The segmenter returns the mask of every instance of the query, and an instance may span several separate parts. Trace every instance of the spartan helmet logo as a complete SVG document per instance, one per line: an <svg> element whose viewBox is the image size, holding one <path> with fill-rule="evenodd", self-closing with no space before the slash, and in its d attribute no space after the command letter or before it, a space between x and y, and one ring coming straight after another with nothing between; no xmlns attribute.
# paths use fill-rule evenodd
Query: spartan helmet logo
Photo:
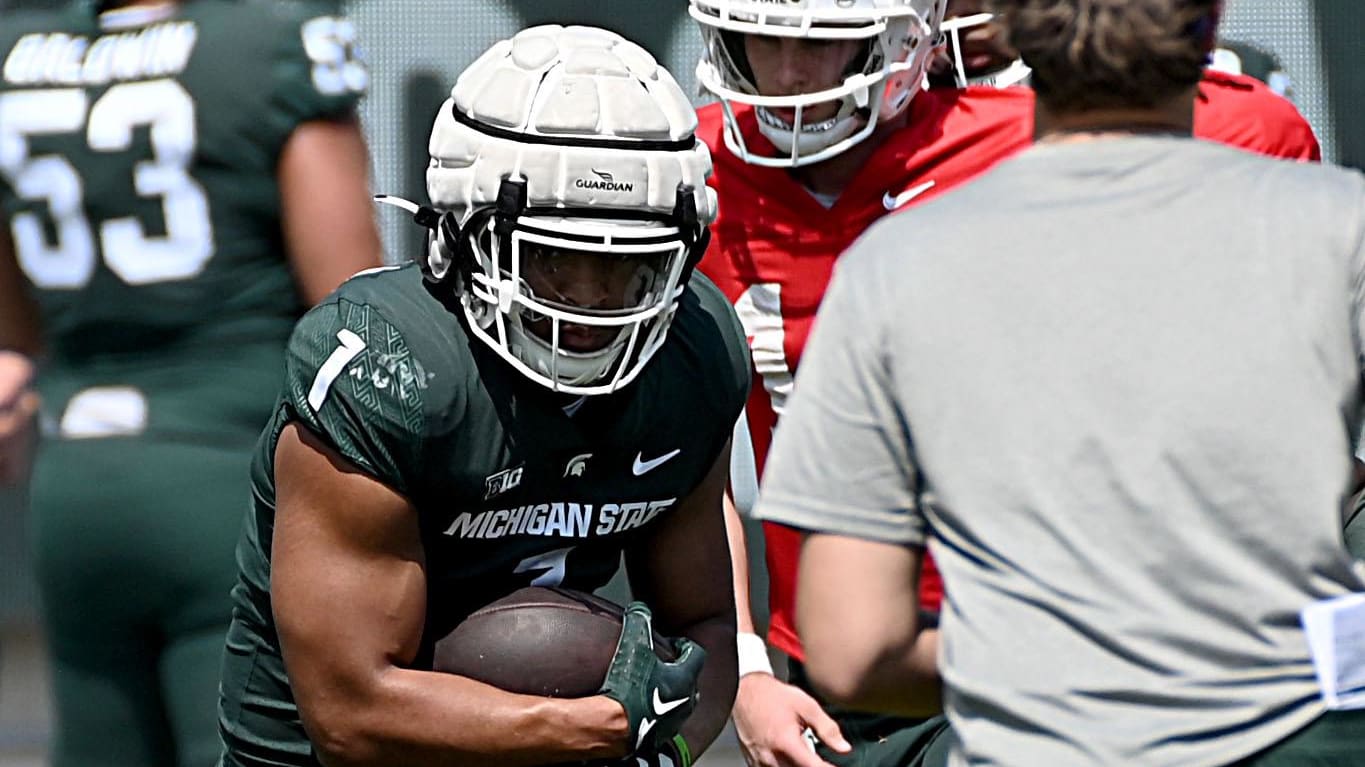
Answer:
<svg viewBox="0 0 1365 767"><path fill-rule="evenodd" d="M592 456L591 452L575 456L567 463L563 477L581 477L586 469L586 463Z"/></svg>

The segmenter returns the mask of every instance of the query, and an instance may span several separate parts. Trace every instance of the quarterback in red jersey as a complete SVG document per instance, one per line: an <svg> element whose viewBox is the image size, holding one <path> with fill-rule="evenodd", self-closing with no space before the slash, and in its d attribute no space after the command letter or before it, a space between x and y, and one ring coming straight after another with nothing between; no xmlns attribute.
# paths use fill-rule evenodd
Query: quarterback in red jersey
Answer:
<svg viewBox="0 0 1365 767"><path fill-rule="evenodd" d="M996 162L1031 144L1033 96L1027 89L980 89L927 91L917 94L900 119L903 124L885 135L831 205L822 204L817 194L786 170L749 165L723 146L723 115L719 104L702 107L698 136L714 147L715 187L724 207L713 229L712 244L700 267L732 300L748 334L757 378L746 413L757 466L762 467L774 427L793 383L793 375L837 258L875 220L901 206L931 198L983 172ZM802 656L791 615L798 536L780 525L766 527L772 617L769 640L797 660ZM748 147L768 148L752 109L735 107L736 122ZM930 569L921 602L933 610L938 605L938 574Z"/></svg>
<svg viewBox="0 0 1365 767"><path fill-rule="evenodd" d="M711 180L721 202L710 251L699 266L735 304L749 338L756 377L745 416L760 473L809 331L839 254L879 217L892 210L935 197L1032 143L1034 94L1027 88L981 87L920 89L945 3L940 0L808 2L793 8L755 0L691 0L691 15L700 23L705 46L697 76L720 101L700 109L698 134L712 149L716 169ZM735 563L742 678L733 718L748 763L759 765L827 765L807 745L811 735L826 744L817 753L838 764L900 763L934 736L935 721L893 720L839 712L831 719L805 687L793 610L800 534L778 525L764 524L771 619L767 640L790 657L792 686L778 681L766 664L764 641L755 635L747 595L748 569L740 519L731 508L732 558ZM1195 112L1198 135L1275 156L1317 160L1319 148L1310 128L1291 104L1251 78L1212 72L1205 79ZM942 595L942 582L927 555L920 581L922 607L936 610ZM994 85L1016 84L1013 75L989 81Z"/></svg>

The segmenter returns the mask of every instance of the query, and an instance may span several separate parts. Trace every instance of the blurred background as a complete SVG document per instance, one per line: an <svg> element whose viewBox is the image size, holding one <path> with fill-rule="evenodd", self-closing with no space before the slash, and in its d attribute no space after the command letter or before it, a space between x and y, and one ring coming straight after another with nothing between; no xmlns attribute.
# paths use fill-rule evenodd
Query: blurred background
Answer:
<svg viewBox="0 0 1365 767"><path fill-rule="evenodd" d="M586 23L614 29L653 51L690 93L698 93L693 72L701 38L686 14L686 0L355 0L340 3L357 24L372 72L370 91L361 112L370 144L374 190L425 201L423 175L427 162L426 143L433 116L460 70L492 42L528 25L543 23ZM1228 0L1220 37L1252 46L1251 54L1268 53L1277 58L1295 103L1316 129L1327 161L1365 169L1365 3L1360 0ZM0 767L42 766L49 721L45 665L39 648L37 614L25 543L22 491L0 491ZM378 213L389 261L407 260L419 248L423 234L401 213L387 209ZM720 743L702 763L714 767L742 765L731 740ZM0 0L0 25L14 9L62 5L52 0ZM756 568L755 607L767 603L760 568ZM752 550L759 535L750 535Z"/></svg>

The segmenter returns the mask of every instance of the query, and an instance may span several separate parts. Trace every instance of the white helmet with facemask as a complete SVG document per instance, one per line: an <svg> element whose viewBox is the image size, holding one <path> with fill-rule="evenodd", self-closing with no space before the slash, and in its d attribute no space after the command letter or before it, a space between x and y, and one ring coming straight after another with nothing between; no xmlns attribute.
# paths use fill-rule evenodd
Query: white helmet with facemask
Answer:
<svg viewBox="0 0 1365 767"><path fill-rule="evenodd" d="M725 141L730 150L750 164L778 167L797 167L826 160L865 140L880 123L899 115L924 84L926 70L936 43L946 0L690 0L689 13L700 24L704 49L696 72L701 85L719 99L726 116ZM743 36L752 34L818 40L856 40L865 43L837 86L815 92L764 96L759 93L745 53ZM747 145L735 119L735 104L753 105L761 132L780 153L768 156ZM835 116L812 124L802 118L806 109L826 102L838 102ZM789 121L772 112L777 109L795 109L795 118Z"/></svg>
<svg viewBox="0 0 1365 767"><path fill-rule="evenodd" d="M704 183L712 167L707 147L695 139L696 116L680 86L645 50L614 33L593 27L531 27L489 49L461 75L436 119L429 142L428 192L434 209L407 205L432 232L423 268L431 291L464 316L469 331L527 377L555 391L586 395L609 393L631 382L662 345L691 271L705 248L708 224L716 218L715 194ZM562 289L586 257L614 295ZM574 345L573 337L597 340Z"/></svg>

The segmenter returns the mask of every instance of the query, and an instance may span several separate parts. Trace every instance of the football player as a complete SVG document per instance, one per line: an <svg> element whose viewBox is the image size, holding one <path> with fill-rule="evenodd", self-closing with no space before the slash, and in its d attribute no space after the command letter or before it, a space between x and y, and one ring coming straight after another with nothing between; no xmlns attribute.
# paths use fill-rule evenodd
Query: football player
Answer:
<svg viewBox="0 0 1365 767"><path fill-rule="evenodd" d="M430 232L429 247L413 264L357 276L299 322L288 348L284 393L262 438L252 472L254 502L237 551L241 567L223 671L221 713L227 765L531 765L626 759L623 764L686 767L726 724L736 686L734 606L721 502L727 480L731 430L747 396L750 373L742 329L726 297L692 268L704 250L716 208L708 149L695 136L696 116L679 85L643 48L597 28L542 26L496 43L460 76L433 124L427 182L431 208L401 201ZM515 695L463 676L431 670L434 644L476 608L530 584L592 591L610 580L624 552L634 595L650 607L658 629L699 649L665 665L649 647L650 631L624 634L601 694L576 700Z"/></svg>
<svg viewBox="0 0 1365 767"><path fill-rule="evenodd" d="M277 363L296 318L355 271L381 264L382 253L368 198L367 153L354 111L368 75L356 52L354 29L327 2L254 0L165 2L81 2L54 10L8 13L0 27L0 347L37 361L46 435L31 480L32 541L55 700L54 765L212 765L219 750L214 704L233 575L233 543L241 523L241 478L281 381ZM6 429L33 409L35 394L16 397L12 388L0 396L0 473L23 474L21 451L4 446ZM23 372L0 381L13 387Z"/></svg>
<svg viewBox="0 0 1365 767"><path fill-rule="evenodd" d="M1199 136L1274 156L1321 161L1321 148L1309 124L1289 100L1289 80L1273 56L1245 44L1223 41L1212 52L1199 91L1196 112L1196 130ZM943 28L945 44L930 65L930 81L934 86L960 88L974 86L1004 87L1029 84L1029 69L1009 42L994 14L986 11L987 0L949 0Z"/></svg>
<svg viewBox="0 0 1365 767"><path fill-rule="evenodd" d="M836 260L869 225L892 210L930 200L1032 144L1034 94L1027 88L922 89L945 7L943 0L811 0L798 4L776 4L754 0L691 0L690 13L700 26L704 44L697 72L700 82L718 101L701 109L699 133L713 149L715 168L711 181L722 203L710 249L699 267L733 300L748 335L756 377L744 419L761 473L771 436L789 394L804 345ZM799 536L781 525L763 524L771 617L767 640L790 659L788 673L795 686L783 684L772 672L763 640L755 635L748 603L748 568L740 519L732 506L728 509L739 613L741 679L733 720L747 758L760 765L820 765L809 744L818 739L820 756L837 763L901 763L934 736L940 720L896 720L838 711L831 719L805 685L801 645L794 626L794 594ZM1286 101L1270 94L1277 107L1292 112L1299 128L1264 134L1264 122L1241 126L1235 108L1269 91L1220 89L1226 98L1197 105L1198 131L1272 154L1294 157L1317 154L1309 127ZM920 605L931 615L938 609L942 582L926 556ZM847 739L856 753L837 754Z"/></svg>

